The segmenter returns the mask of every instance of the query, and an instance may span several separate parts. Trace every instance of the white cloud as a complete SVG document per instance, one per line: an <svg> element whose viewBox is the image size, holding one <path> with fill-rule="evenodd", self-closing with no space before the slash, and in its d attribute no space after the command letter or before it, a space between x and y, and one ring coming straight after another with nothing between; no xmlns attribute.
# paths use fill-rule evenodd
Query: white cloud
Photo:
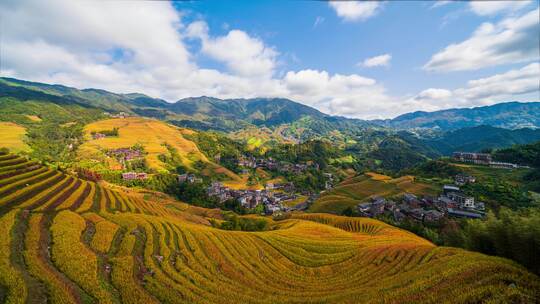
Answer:
<svg viewBox="0 0 540 304"><path fill-rule="evenodd" d="M420 101L427 100L432 101L430 100L446 99L452 96L452 92L448 90L444 89L429 88L419 93L415 98L415 99Z"/></svg>
<svg viewBox="0 0 540 304"><path fill-rule="evenodd" d="M357 75L342 75L338 74L330 75L325 71L311 70L303 70L296 72L288 72L283 79L283 83L287 91L287 96L293 99L317 108L327 113L351 117L374 118L395 114L392 108L387 106L392 102L391 98L387 95L383 86L378 84L374 79L364 77Z"/></svg>
<svg viewBox="0 0 540 304"><path fill-rule="evenodd" d="M466 107L488 105L503 101L516 100L517 97L524 96L532 96L532 100L540 98L540 64L536 62L527 65L519 69L515 69L502 73L479 79L467 81L467 86L450 91L445 89L431 88L421 92L412 98L408 99L404 103L416 108L430 111L453 107Z"/></svg>
<svg viewBox="0 0 540 304"><path fill-rule="evenodd" d="M274 48L266 46L260 39L251 37L241 30L230 30L226 36L214 38L208 36L208 26L202 21L198 21L189 25L187 32L189 36L201 39L202 43L202 52L214 59L226 64L230 71L234 74L247 77L271 77L274 71L276 64L276 58L278 53Z"/></svg>
<svg viewBox="0 0 540 304"><path fill-rule="evenodd" d="M63 1L2 1L0 7L2 34L2 63L3 73L9 72L12 76L39 81L58 83L79 87L92 86L123 92L138 90L146 93L169 98L175 94L169 90L179 85L182 78L188 76L196 67L178 32L182 28L181 17L168 2L137 2L126 6L124 2ZM174 80L169 75L175 75Z"/></svg>
<svg viewBox="0 0 540 304"><path fill-rule="evenodd" d="M516 18L507 18L496 24L488 23L482 24L473 34L470 38L462 42L449 45L443 50L435 54L423 68L429 71L452 71L475 70L486 67L504 64L515 63L537 60L539 57L539 46L540 42L538 34L540 27L538 20L539 11L538 8Z"/></svg>
<svg viewBox="0 0 540 304"><path fill-rule="evenodd" d="M358 64L365 67L373 67L382 66L387 67L390 65L390 61L392 57L390 54L385 54L381 55L365 59L362 63Z"/></svg>
<svg viewBox="0 0 540 304"><path fill-rule="evenodd" d="M337 15L342 18L346 21L362 21L367 19L373 16L377 13L380 8L380 3L376 1L330 1L329 6L334 9Z"/></svg>
<svg viewBox="0 0 540 304"><path fill-rule="evenodd" d="M502 12L513 12L518 10L532 3L532 1L517 1L471 1L469 4L471 10L476 14L482 16L486 16L495 15Z"/></svg>
<svg viewBox="0 0 540 304"><path fill-rule="evenodd" d="M429 8L432 9L444 6L453 2L454 1L442 0L438 0Z"/></svg>
<svg viewBox="0 0 540 304"><path fill-rule="evenodd" d="M315 28L319 25L323 23L325 20L325 18L321 16L317 16L313 24L313 28Z"/></svg>
<svg viewBox="0 0 540 304"><path fill-rule="evenodd" d="M282 78L276 75L279 53L259 38L251 36L240 30L229 30L222 36L212 36L204 20L184 25L181 14L168 2L135 2L126 6L124 2L80 1L49 1L45 3L36 1L0 1L3 32L1 44L3 58L1 75L49 83L58 83L79 88L96 87L120 93L139 92L173 101L184 97L206 95L220 98L287 97L314 106L327 113L360 117L386 115L385 103L388 99L384 87L372 79L353 74L349 75L331 74L325 71L305 70L284 72ZM201 54L223 64L227 70L211 69L198 66L196 60ZM187 43L200 40L200 50L188 49Z"/></svg>
<svg viewBox="0 0 540 304"><path fill-rule="evenodd" d="M477 100L490 102L491 101L506 98L510 98L517 95L539 92L540 88L540 63L532 63L522 68L511 70L502 74L498 74L488 77L469 81L466 88L456 90L456 94L466 100L472 101Z"/></svg>
<svg viewBox="0 0 540 304"><path fill-rule="evenodd" d="M120 1L21 1L9 0L0 2L2 75L40 82L57 83L81 88L96 87L120 93L139 92L171 101L186 97L204 95L224 98L284 97L313 106L326 113L361 118L376 118L387 117L418 109L438 109L452 104L453 98L464 105L472 104L477 97L483 101L497 99L513 93L534 92L534 83L538 88L537 65L471 82L466 88L451 91L451 96L442 89L424 91L414 98L394 98L388 95L384 86L374 79L355 74L332 74L323 70L306 69L276 73L280 55L274 47L266 45L263 40L240 30L226 30L225 34L218 36L211 35L207 24L202 21L184 25L181 14L168 2L134 2L127 5ZM196 60L201 55L224 64L225 70L200 67ZM189 49L187 43L200 41L200 50Z"/></svg>

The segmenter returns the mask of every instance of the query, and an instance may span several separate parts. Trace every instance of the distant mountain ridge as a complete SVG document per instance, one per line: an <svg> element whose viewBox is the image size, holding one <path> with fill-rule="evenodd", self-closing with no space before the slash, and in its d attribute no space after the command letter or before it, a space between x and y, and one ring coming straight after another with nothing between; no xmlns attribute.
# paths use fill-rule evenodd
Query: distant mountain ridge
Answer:
<svg viewBox="0 0 540 304"><path fill-rule="evenodd" d="M540 102L525 103L513 102L469 109L452 109L434 112L415 112L402 115L393 119L369 121L328 115L306 105L282 98L220 99L206 96L185 98L173 103L139 93L119 94L97 89L86 89L80 90L60 85L52 85L0 77L0 121L6 121L29 127L49 122L60 125L75 122L86 124L107 118L116 113L125 112L131 115L157 119L179 126L198 130L222 131L236 140L247 143L257 143L257 147L264 149L283 143L299 143L314 139L327 140L337 147L356 155L370 166L371 162L385 169L396 170L412 166L421 161L450 154L454 151L468 151L475 152L487 149L510 147L515 144L525 144L540 140Z"/></svg>
<svg viewBox="0 0 540 304"><path fill-rule="evenodd" d="M61 85L53 85L8 78L0 78L0 97L14 97L21 100L44 100L62 104L74 103L111 112L121 111L142 116L162 119L181 126L207 130L233 131L249 126L258 126L275 127L285 124L291 125L295 131L301 130L309 136L313 134L325 134L334 130L354 130L369 127L377 127L401 130L426 129L448 131L484 125L507 129L540 128L540 102L510 102L481 107L452 109L430 112L418 111L401 115L393 119L368 121L328 115L306 105L284 98L220 99L206 96L185 98L171 103L139 93L119 94L99 89L85 89L81 90Z"/></svg>
<svg viewBox="0 0 540 304"><path fill-rule="evenodd" d="M454 130L466 127L473 127L483 125L488 125L508 129L531 128L540 128L540 102L520 102L514 101L494 105L471 108L463 108L449 109L431 112L418 111L401 115L393 119L375 121L380 125L400 129L429 128L433 128L443 130Z"/></svg>

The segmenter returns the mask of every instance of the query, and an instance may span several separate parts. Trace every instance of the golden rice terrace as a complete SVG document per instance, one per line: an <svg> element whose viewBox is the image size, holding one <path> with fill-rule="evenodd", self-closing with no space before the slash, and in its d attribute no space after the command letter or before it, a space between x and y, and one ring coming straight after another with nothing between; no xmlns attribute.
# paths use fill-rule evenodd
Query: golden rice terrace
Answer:
<svg viewBox="0 0 540 304"><path fill-rule="evenodd" d="M164 203L148 201L134 194L111 189L64 174L11 154L1 154L0 159L0 302L9 303L443 303L510 302L533 303L539 301L540 287L539 278L511 261L453 248L437 247L422 238L375 220L318 214L296 214L290 219L273 223L274 230L263 232L224 231L210 227L206 218L188 208L172 208Z"/></svg>

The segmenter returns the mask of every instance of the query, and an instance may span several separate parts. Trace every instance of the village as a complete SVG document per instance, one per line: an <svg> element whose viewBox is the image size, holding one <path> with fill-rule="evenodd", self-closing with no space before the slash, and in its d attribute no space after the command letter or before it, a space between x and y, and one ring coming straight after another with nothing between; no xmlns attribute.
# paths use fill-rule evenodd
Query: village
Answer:
<svg viewBox="0 0 540 304"><path fill-rule="evenodd" d="M241 206L247 209L254 209L258 206L262 206L265 214L269 215L279 212L285 212L295 210L305 210L316 198L316 194L298 189L291 182L275 183L269 182L264 185L264 189L256 190L243 189L243 190L234 189L224 186L222 182L214 181L207 187L207 196L217 198L219 204L229 200L235 200L239 202ZM242 174L249 174L251 170L259 168L282 173L300 174L309 169L319 170L318 164L314 162L298 163L294 164L285 162L279 162L271 158L266 159L262 158L257 159L253 157L242 156L238 161L238 165L241 169ZM141 151L131 148L121 148L107 151L107 155L116 158L126 169L126 164L133 160L140 159L143 155ZM178 182L191 184L198 183L203 183L203 179L199 176L193 173L185 173L177 176ZM143 180L149 177L147 173L143 172L130 172L122 172L122 180ZM334 182L334 176L330 173L324 173L325 183L325 188L330 189ZM290 206L287 204L296 200L300 201L296 205Z"/></svg>
<svg viewBox="0 0 540 304"><path fill-rule="evenodd" d="M396 222L400 222L407 218L422 222L435 222L445 217L477 219L484 218L486 214L485 203L476 201L474 197L465 194L460 187L477 182L476 178L472 176L458 174L454 178L454 183L450 185L448 184L442 186L442 193L437 197L424 196L420 198L415 195L410 193L406 193L399 198L394 200L377 197L371 198L369 202L364 202L357 205L357 211L361 216L372 217L376 217L386 213L391 214ZM490 154L483 153L461 152L453 152L453 161L489 166L490 168L509 169L528 168L528 167L512 163L498 162L493 161Z"/></svg>
<svg viewBox="0 0 540 304"><path fill-rule="evenodd" d="M443 185L441 196L437 197L424 196L420 198L415 195L410 193L406 193L396 200L387 199L380 197L372 197L369 202L361 203L357 205L357 211L361 216L370 217L375 217L387 213L391 214L396 222L400 222L407 218L421 222L435 222L440 220L445 217L452 217L478 219L485 217L485 204L482 202L476 202L474 197L467 195L461 191L459 186L476 182L475 176L456 175L454 179L454 184L450 185Z"/></svg>
<svg viewBox="0 0 540 304"><path fill-rule="evenodd" d="M207 194L212 197L216 197L221 202L229 200L237 200L244 208L253 209L260 205L263 205L265 214L269 215L278 212L284 212L296 210L305 210L316 198L316 194L307 192L301 193L308 198L291 207L289 207L284 204L298 199L300 190L295 188L294 184L290 182L280 183L267 182L263 190L236 190L226 187L221 182L213 182L207 189ZM303 163L289 163L281 161L277 161L271 158L257 158L243 155L238 161L238 166L242 168L242 174L248 174L250 170L259 168L282 173L300 174L309 169L319 170L319 166L316 162L310 161ZM325 181L325 188L329 189L333 186L334 179L332 173L324 173ZM190 178L189 174L186 178Z"/></svg>
<svg viewBox="0 0 540 304"><path fill-rule="evenodd" d="M264 189L260 190L236 190L223 186L223 184L219 182L213 182L207 189L207 193L209 196L218 198L220 203L230 200L236 200L240 203L242 207L249 209L253 209L260 205L264 206L264 212L269 215L278 212L285 212L295 210L303 210L307 209L309 202L316 198L312 195L306 200L292 207L288 207L283 204L286 202L296 200L299 196L295 192L295 186L291 183L275 184L271 183L267 183Z"/></svg>
<svg viewBox="0 0 540 304"><path fill-rule="evenodd" d="M441 194L437 197L424 196L420 198L411 193L406 193L399 198L390 199L379 197L372 197L369 201L358 204L356 210L360 216L375 217L385 214L389 214L398 222L408 219L424 222L435 222L445 217L453 217L477 219L485 217L485 203L476 201L474 197L466 195L459 187L476 182L476 177L464 175L455 175L453 185L443 185ZM206 188L207 196L216 198L221 203L231 200L239 202L241 206L247 209L254 209L262 205L265 214L269 215L279 212L284 212L307 209L310 203L316 199L316 193L302 193L307 199L301 200L295 205L291 206L290 202L297 200L300 196L301 189L296 189L293 183L288 182L278 183L267 182L262 189L257 190L241 189L233 189L218 181L214 181ZM249 174L251 170L260 168L265 170L283 173L301 174L309 169L319 170L318 164L310 161L302 163L289 163L268 158L258 158L243 155L239 158L237 163L243 174ZM490 166L496 168L513 169L523 167L516 164L494 162L489 154L462 152L454 152L453 159L457 161ZM142 152L132 148L125 148L108 151L109 155L118 159L123 164L135 159L142 157ZM179 183L202 183L203 179L192 173L187 173L176 176ZM124 172L121 177L125 180L144 179L149 178L145 172ZM331 189L335 181L331 173L324 173L326 189Z"/></svg>

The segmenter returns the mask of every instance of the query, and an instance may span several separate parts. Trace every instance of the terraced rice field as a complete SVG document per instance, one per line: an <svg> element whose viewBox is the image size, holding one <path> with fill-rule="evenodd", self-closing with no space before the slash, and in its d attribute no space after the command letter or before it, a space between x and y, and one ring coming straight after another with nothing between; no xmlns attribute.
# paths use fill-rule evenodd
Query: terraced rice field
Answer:
<svg viewBox="0 0 540 304"><path fill-rule="evenodd" d="M41 167L14 155L0 155L0 302L7 303L473 303L481 302L500 303L532 303L540 301L540 279L511 261L452 248L438 247L410 233L371 219L341 217L325 214L293 214L290 219L272 223L274 230L262 232L223 231L210 227L201 210L190 212L191 208L174 208L158 202L146 201L129 193L113 190Z"/></svg>
<svg viewBox="0 0 540 304"><path fill-rule="evenodd" d="M404 176L394 179L388 176L369 172L365 174L347 179L334 188L326 192L309 207L309 212L322 212L339 214L348 207L354 207L370 197L377 196L384 196L382 197L397 195L407 192L419 195L436 195L438 189L431 185L418 182L415 181L413 176Z"/></svg>
<svg viewBox="0 0 540 304"><path fill-rule="evenodd" d="M24 142L24 138L26 133L26 129L21 126L11 122L0 122L0 137L2 140L0 144L0 148L7 148L14 152L22 152L27 151L31 148Z"/></svg>
<svg viewBox="0 0 540 304"><path fill-rule="evenodd" d="M131 147L137 144L141 144L147 153L146 158L149 167L158 170L167 170L167 166L157 158L161 154L169 155L165 143L176 149L185 166L191 167L194 161L202 161L209 164L216 173L224 174L233 179L239 179L238 176L229 170L211 162L207 158L198 148L195 143L185 138L183 135L192 131L180 128L155 120L136 117L122 119L111 119L98 121L85 126L86 138L88 141L79 147L79 155L81 159L92 159L102 162L108 162L110 168L117 169L120 165L110 158L106 158L102 151L105 149L114 149ZM105 130L111 130L114 128L119 128L119 136L115 137L109 137L95 140L91 138L91 131L97 132Z"/></svg>

